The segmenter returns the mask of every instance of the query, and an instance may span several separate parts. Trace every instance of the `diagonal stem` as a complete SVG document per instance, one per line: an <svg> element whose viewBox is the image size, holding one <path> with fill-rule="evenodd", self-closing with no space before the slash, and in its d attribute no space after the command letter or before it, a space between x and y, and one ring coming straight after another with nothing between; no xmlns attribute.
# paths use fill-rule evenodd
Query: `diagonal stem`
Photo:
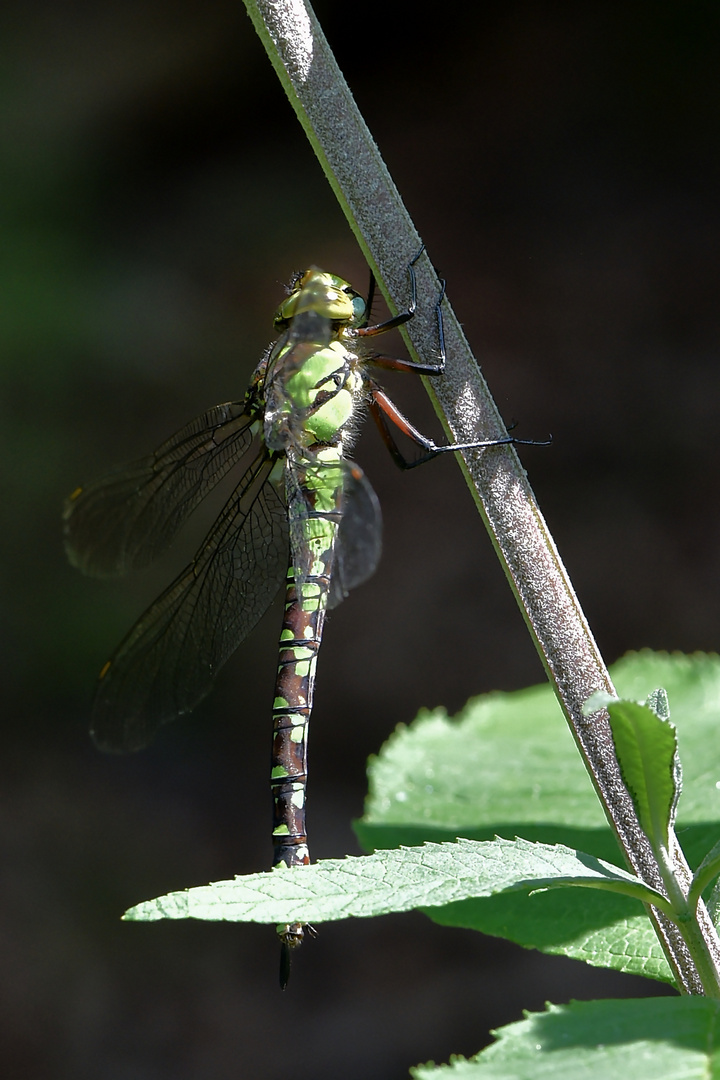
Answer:
<svg viewBox="0 0 720 1080"><path fill-rule="evenodd" d="M596 690L615 691L522 467L512 446L464 453L461 466L600 799L630 868L649 886L664 891L659 868L635 814L617 764L607 714L602 710L585 719L582 704ZM310 7L301 0L245 0L247 10L393 313L403 309L407 287L407 265L420 247L420 239ZM505 436L504 424L448 301L443 304L447 361L445 375L424 383L449 437L462 443ZM654 908L648 909L681 991L703 994L704 983L676 926ZM437 357L437 333L433 305L419 306L417 316L402 330L413 357ZM424 254L416 265L418 296L438 296L439 283L429 258ZM720 944L703 904L697 914L716 968L720 971ZM675 837L671 837L673 866L686 893L692 877Z"/></svg>

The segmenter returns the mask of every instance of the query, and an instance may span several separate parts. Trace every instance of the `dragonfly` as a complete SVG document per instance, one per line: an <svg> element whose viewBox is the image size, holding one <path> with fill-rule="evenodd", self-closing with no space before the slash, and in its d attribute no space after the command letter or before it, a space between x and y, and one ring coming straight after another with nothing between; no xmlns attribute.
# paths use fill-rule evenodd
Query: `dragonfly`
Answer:
<svg viewBox="0 0 720 1080"><path fill-rule="evenodd" d="M361 414L370 411L396 463L407 469L442 454L523 441L510 437L439 446L412 426L372 376L370 368L439 375L445 364L440 294L437 307L440 359L429 363L395 358L373 350L374 339L412 319L417 305L414 265L422 251L409 263L410 299L407 310L384 321L370 325L373 285L366 301L346 280L313 267L295 276L273 319L278 337L257 365L243 400L215 405L164 442L156 451L71 494L64 507L65 546L72 564L88 575L111 576L147 566L167 548L201 501L232 469L249 459L237 484L191 562L142 615L101 670L93 702L91 734L99 749L130 752L146 746L162 724L192 711L209 692L221 667L257 624L285 582L285 601L272 718L273 867L307 865L310 860L305 822L308 726L313 704L317 660L326 612L374 573L381 551L381 517L378 499L360 467L348 457ZM282 945L281 984L287 983L290 952L301 943L306 927L295 921L277 928ZM409 461L397 447L397 430L420 448L420 455Z"/></svg>

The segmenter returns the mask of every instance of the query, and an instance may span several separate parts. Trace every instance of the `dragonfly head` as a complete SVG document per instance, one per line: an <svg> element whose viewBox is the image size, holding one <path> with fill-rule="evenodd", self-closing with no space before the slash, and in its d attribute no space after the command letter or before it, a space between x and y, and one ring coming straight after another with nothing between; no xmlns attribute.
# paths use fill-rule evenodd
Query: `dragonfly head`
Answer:
<svg viewBox="0 0 720 1080"><path fill-rule="evenodd" d="M354 328L363 324L366 319L366 305L364 299L342 278L322 271L315 267L311 267L303 273L296 276L291 284L289 295L277 310L274 320L275 328L280 331L287 329L294 317L302 312L311 311L343 327Z"/></svg>

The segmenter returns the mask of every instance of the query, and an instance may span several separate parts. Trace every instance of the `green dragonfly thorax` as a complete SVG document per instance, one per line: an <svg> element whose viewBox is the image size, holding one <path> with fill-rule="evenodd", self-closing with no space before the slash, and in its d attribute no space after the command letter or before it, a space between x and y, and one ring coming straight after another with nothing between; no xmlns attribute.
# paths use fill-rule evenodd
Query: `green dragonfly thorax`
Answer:
<svg viewBox="0 0 720 1080"><path fill-rule="evenodd" d="M284 334L270 352L264 376L263 434L266 445L272 450L305 456L319 445L341 447L345 430L361 402L363 381L354 333L355 325L364 315L365 303L343 279L312 267L296 281L293 291L277 313L275 325L287 327Z"/></svg>
<svg viewBox="0 0 720 1080"><path fill-rule="evenodd" d="M339 446L346 428L358 408L363 384L362 376L356 368L358 358L342 341L335 340L321 348L315 341L281 347L268 366L264 420L264 440L270 449L287 451L292 448L303 453L309 451L317 444Z"/></svg>

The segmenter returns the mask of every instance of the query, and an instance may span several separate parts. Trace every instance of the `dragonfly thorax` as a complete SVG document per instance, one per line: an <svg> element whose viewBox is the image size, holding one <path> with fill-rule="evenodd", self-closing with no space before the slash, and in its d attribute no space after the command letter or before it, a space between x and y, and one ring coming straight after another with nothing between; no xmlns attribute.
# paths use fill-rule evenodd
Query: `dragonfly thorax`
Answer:
<svg viewBox="0 0 720 1080"><path fill-rule="evenodd" d="M326 343L305 339L297 331L304 326L315 331L315 313L300 313L294 318L291 329L273 348L268 364L265 385L264 438L268 447L275 450L306 450L317 445L339 446L362 401L363 379L357 357L337 334L335 339Z"/></svg>

